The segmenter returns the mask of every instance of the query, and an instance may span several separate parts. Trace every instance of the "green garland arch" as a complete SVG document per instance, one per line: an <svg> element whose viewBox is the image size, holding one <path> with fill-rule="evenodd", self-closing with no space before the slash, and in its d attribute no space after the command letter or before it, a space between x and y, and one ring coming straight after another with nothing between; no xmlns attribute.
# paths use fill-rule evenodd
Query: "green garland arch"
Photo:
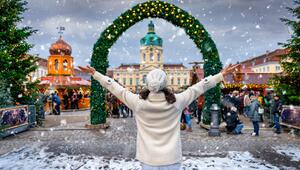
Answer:
<svg viewBox="0 0 300 170"><path fill-rule="evenodd" d="M194 17L185 11L174 5L169 3L156 0L158 1L149 1L138 4L122 14L109 26L102 32L100 37L94 45L91 62L91 66L104 75L109 65L107 58L110 48L125 31L133 25L146 18L161 18L171 23L176 26L184 29L186 33L193 41L200 50L203 56L204 62L204 75L207 76L217 74L222 68L217 48L210 36L201 23ZM92 79L91 86L91 124L93 125L106 123L105 100L106 90L100 86L96 80ZM203 110L203 121L206 125L210 123L210 119L209 108L212 103L220 103L220 95L221 93L219 85L218 86L210 90L205 93L205 104Z"/></svg>

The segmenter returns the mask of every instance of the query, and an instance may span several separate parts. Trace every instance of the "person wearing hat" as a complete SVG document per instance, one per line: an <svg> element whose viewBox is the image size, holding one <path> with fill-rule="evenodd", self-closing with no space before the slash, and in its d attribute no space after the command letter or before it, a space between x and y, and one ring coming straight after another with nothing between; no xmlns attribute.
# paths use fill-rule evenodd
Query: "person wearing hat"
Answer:
<svg viewBox="0 0 300 170"><path fill-rule="evenodd" d="M272 102L271 109L271 114L273 115L275 127L276 131L275 129L275 133L279 134L281 133L280 128L280 124L279 122L280 116L282 109L282 101L280 100L280 96L277 94L275 94L274 97L274 101Z"/></svg>
<svg viewBox="0 0 300 170"><path fill-rule="evenodd" d="M91 74L95 80L99 81L102 86L107 89L131 109L135 115L135 119L137 127L136 158L142 163L142 169L154 169L158 168L175 170L181 168L182 152L180 133L180 119L183 109L198 97L206 91L214 87L223 80L223 75L229 72L229 67L225 68L221 73L205 78L196 84L190 87L186 90L178 94L175 94L167 88L167 75L163 70L157 69L150 71L146 77L146 89L142 90L139 94L135 94L126 89L109 77L103 75L90 66L84 67L79 67L82 71Z"/></svg>

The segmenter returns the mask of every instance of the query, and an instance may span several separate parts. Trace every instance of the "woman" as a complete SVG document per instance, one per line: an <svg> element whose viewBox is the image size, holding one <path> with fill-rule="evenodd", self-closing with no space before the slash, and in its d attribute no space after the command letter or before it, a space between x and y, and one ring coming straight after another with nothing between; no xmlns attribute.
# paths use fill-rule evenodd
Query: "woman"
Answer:
<svg viewBox="0 0 300 170"><path fill-rule="evenodd" d="M256 96L255 95L250 93L249 95L250 97L251 102L250 104L249 117L251 120L253 124L254 132L253 131L252 136L259 136L259 126L260 116L258 112L259 107L260 105L258 101Z"/></svg>
<svg viewBox="0 0 300 170"><path fill-rule="evenodd" d="M170 90L166 88L167 84L167 77L164 71L157 69L150 71L146 77L146 89L142 90L141 95L134 94L124 88L112 79L98 72L93 68L88 66L86 67L78 67L83 71L91 74L101 85L107 89L118 98L134 112L137 126L137 142L136 157L142 164L142 169L153 169L157 168L166 169L180 169L181 165L182 154L180 134L180 117L183 109L198 97L206 91L215 86L223 80L223 75L230 70L228 68L216 75L207 77L183 92L178 94L173 94Z"/></svg>

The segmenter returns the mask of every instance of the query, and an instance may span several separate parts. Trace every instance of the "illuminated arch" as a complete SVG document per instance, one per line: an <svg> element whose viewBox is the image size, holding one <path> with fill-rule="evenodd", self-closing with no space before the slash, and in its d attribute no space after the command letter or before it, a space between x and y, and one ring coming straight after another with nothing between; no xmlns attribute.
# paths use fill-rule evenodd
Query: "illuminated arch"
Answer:
<svg viewBox="0 0 300 170"><path fill-rule="evenodd" d="M208 33L197 19L185 11L174 5L163 1L150 1L138 4L122 14L109 26L102 32L100 37L94 45L91 62L91 66L104 75L109 65L107 58L110 48L127 29L144 19L149 18L161 18L171 23L176 26L184 29L186 33L193 41L202 54L204 62L204 76L217 74L222 69L222 65L220 61L218 52L215 44ZM106 122L105 101L105 97L106 91L92 78L91 89L91 124L101 124ZM212 103L220 103L220 87L218 86L208 91L205 95L204 116L203 122L207 124L210 123L210 118L208 110Z"/></svg>

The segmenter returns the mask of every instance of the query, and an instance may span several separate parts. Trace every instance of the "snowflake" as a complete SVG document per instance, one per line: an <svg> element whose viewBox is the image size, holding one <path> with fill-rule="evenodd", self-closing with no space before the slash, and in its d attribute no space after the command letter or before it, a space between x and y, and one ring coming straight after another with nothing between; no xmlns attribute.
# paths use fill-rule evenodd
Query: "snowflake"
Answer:
<svg viewBox="0 0 300 170"><path fill-rule="evenodd" d="M234 26L233 25L232 30L236 30L237 28L238 27Z"/></svg>
<svg viewBox="0 0 300 170"><path fill-rule="evenodd" d="M65 22L69 23L67 22L70 22L70 18L66 18L65 21Z"/></svg>
<svg viewBox="0 0 300 170"><path fill-rule="evenodd" d="M256 25L255 27L256 29L260 29L261 28L260 25Z"/></svg>

